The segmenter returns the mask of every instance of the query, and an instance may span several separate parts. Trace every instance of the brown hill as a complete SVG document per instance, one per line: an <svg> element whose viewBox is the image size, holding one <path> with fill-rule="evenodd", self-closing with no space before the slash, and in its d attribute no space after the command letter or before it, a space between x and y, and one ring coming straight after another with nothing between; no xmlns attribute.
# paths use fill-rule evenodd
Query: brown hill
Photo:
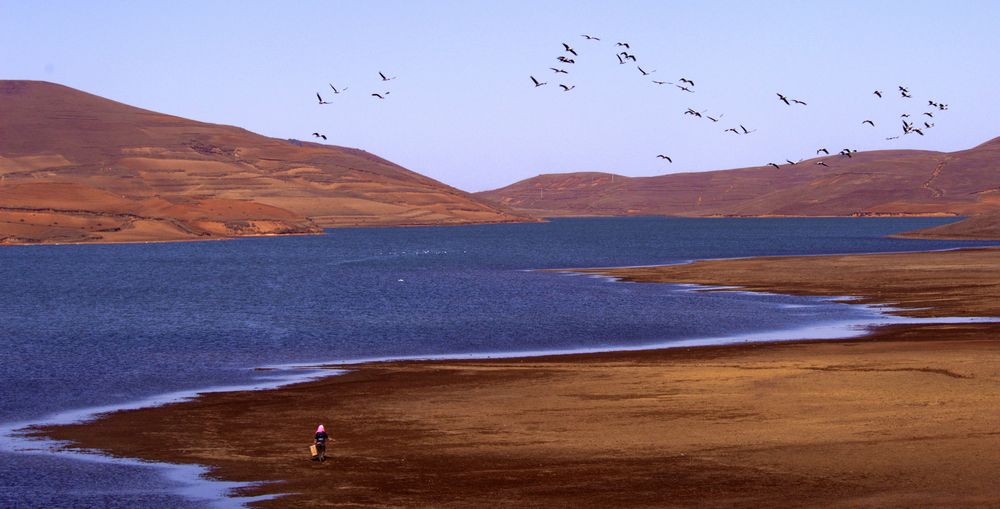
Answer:
<svg viewBox="0 0 1000 509"><path fill-rule="evenodd" d="M481 197L523 212L546 216L575 215L800 216L901 215L972 215L991 210L1000 210L1000 137L971 149L952 153L911 150L859 152L850 157L836 155L818 158L775 169L769 166L719 171L673 174L651 177L626 177L604 173L547 174L521 181L500 189L478 193ZM815 165L824 161L829 167Z"/></svg>
<svg viewBox="0 0 1000 509"><path fill-rule="evenodd" d="M163 240L319 232L321 227L364 225L438 225L524 221L523 217L361 150L265 137L234 127L203 123L132 107L56 84L27 81L0 81L0 242L61 242Z"/></svg>

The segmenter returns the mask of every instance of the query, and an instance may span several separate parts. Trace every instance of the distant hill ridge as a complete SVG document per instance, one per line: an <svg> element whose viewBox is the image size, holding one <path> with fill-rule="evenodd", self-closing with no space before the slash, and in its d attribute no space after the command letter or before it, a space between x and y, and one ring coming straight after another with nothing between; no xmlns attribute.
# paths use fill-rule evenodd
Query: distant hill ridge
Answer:
<svg viewBox="0 0 1000 509"><path fill-rule="evenodd" d="M526 221L530 219L414 172L362 150L266 137L235 127L205 123L136 108L53 83L30 81L0 81L0 242L102 242L188 239L319 232L321 227L368 225L438 225Z"/></svg>
<svg viewBox="0 0 1000 509"><path fill-rule="evenodd" d="M769 166L645 177L630 177L597 172L546 174L520 181L499 189L477 193L479 197L520 212L543 216L600 215L765 216L964 215L990 214L1000 210L1000 137L970 149L951 153L916 150L893 150L858 152L849 157L838 155L819 157L776 169ZM821 161L830 166L816 165Z"/></svg>

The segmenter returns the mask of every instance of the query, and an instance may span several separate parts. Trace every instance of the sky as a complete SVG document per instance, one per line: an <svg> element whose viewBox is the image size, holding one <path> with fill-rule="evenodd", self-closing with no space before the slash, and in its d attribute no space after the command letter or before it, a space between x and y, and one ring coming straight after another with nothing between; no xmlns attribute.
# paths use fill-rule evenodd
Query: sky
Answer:
<svg viewBox="0 0 1000 509"><path fill-rule="evenodd" d="M207 122L235 125L277 138L311 139L311 132L325 133L332 144L363 149L468 192L495 188L542 173L601 171L634 176L755 166L814 156L816 148L963 150L1000 135L1000 66L995 65L1000 39L1000 1L860 1L442 1L63 1L0 0L0 78L52 81L135 106ZM886 140L901 133L900 114L935 124L925 135ZM619 65L616 42L628 42L638 62ZM681 77L694 81L693 94L651 80L678 82ZM807 102L807 106L779 103L777 92ZM745 136L723 131L741 124L756 132ZM719 122L683 114L689 108L719 118ZM947 112L928 108L928 99L949 104ZM899 96L899 85L908 87L912 100ZM574 65L557 62L560 54L575 59ZM568 43L579 55L566 54L561 43ZM335 96L328 84L349 90ZM529 75L549 84L535 88ZM596 35L601 41L586 41L580 34ZM549 67L565 68L570 74L555 74ZM379 71L397 79L382 83ZM369 95L389 91L385 101ZM332 104L318 105L316 92ZM577 87L565 93L559 83Z"/></svg>

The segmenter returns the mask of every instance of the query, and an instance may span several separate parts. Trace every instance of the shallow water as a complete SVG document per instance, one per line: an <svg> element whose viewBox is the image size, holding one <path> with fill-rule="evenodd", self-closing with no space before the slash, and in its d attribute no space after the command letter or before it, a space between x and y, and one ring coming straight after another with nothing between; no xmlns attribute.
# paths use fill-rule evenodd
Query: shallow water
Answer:
<svg viewBox="0 0 1000 509"><path fill-rule="evenodd" d="M765 219L592 218L557 220L549 223L435 228L341 229L320 237L265 238L218 242L89 246L16 246L0 248L0 343L3 353L0 381L0 423L35 422L61 412L128 403L159 395L208 387L259 383L257 366L386 357L625 348L709 339L775 337L774 330L843 332L845 326L869 322L878 316L874 310L811 298L737 292L695 293L682 286L609 283L606 279L531 271L540 268L638 265L741 256L895 251L941 249L991 243L889 239L883 235L949 222L937 218ZM56 456L0 453L0 506L59 505L178 506L205 502L176 496L180 482L168 480L155 468L63 460Z"/></svg>

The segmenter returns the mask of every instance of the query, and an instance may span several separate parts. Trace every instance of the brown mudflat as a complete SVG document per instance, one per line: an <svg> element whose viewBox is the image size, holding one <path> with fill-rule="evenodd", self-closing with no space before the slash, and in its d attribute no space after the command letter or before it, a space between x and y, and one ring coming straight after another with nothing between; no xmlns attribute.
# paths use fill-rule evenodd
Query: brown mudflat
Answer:
<svg viewBox="0 0 1000 509"><path fill-rule="evenodd" d="M922 317L947 316L1000 316L1000 248L988 248L935 252L850 255L769 257L726 260L707 260L678 265L630 268L582 269L581 272L598 273L634 282L664 282L727 286L735 285L748 290L793 294L858 297L857 302L887 304L913 309L902 311L904 315Z"/></svg>
<svg viewBox="0 0 1000 509"><path fill-rule="evenodd" d="M258 490L291 494L261 507L687 507L830 507L993 507L999 499L1000 427L995 416L1000 404L1000 326L945 326L887 331L873 341L750 346L604 354L559 358L472 362L401 363L361 366L348 375L271 391L205 395L195 402L114 414L93 424L48 430L53 436L121 455L173 462L192 462L216 466L215 475L232 480L284 480ZM320 464L307 460L311 431L322 421L334 434L330 461Z"/></svg>
<svg viewBox="0 0 1000 509"><path fill-rule="evenodd" d="M355 226L441 225L522 221L530 220L362 150L308 142L270 138L235 127L199 122L136 108L56 84L30 81L0 81L0 224L0 243L65 242L104 242L170 240L319 232L322 227Z"/></svg>
<svg viewBox="0 0 1000 509"><path fill-rule="evenodd" d="M648 177L628 177L597 172L546 174L520 181L499 189L477 193L481 197L523 212L542 216L583 215L782 216L843 216L974 215L1000 211L1000 137L969 149L950 153L916 150L888 150L853 153L851 157L836 155L818 157L776 169L766 166L714 171L677 173Z"/></svg>
<svg viewBox="0 0 1000 509"><path fill-rule="evenodd" d="M1000 239L1000 213L990 212L975 216L956 222L897 235L897 237L912 238L951 239Z"/></svg>
<svg viewBox="0 0 1000 509"><path fill-rule="evenodd" d="M258 505L271 507L996 507L1000 498L1000 419L1000 324L892 326L860 340L747 345L504 360L390 363L355 366L350 374L269 391L210 394L190 402L113 414L95 422L44 430L47 434L119 455L211 465L222 479L283 481L254 490L289 495ZM752 271L724 271L726 266L756 263L768 273L804 269L796 278L773 277L769 287L816 294L859 295L880 285L833 270L847 263L869 268L890 289L906 284L921 297L904 303L934 302L944 314L996 313L998 271L983 273L985 264L995 266L1000 250L973 250L957 252L718 261L689 266L715 284L766 285L750 278ZM330 461L320 464L305 459L313 428L323 422L335 437ZM671 267L660 269L655 280L692 280L697 272L671 277ZM873 299L903 300L903 290L881 292Z"/></svg>

